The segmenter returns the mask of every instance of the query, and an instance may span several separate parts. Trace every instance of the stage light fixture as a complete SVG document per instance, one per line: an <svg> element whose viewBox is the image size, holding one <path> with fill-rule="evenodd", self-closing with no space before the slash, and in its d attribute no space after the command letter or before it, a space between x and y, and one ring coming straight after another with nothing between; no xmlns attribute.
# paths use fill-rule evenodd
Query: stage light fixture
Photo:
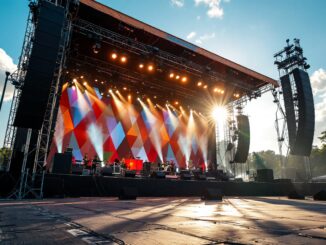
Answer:
<svg viewBox="0 0 326 245"><path fill-rule="evenodd" d="M73 84L72 89L75 90L76 88L75 84L74 86Z"/></svg>
<svg viewBox="0 0 326 245"><path fill-rule="evenodd" d="M214 91L216 94L218 92L218 88L214 88L213 92Z"/></svg>
<svg viewBox="0 0 326 245"><path fill-rule="evenodd" d="M109 93L112 93L112 89L109 89Z"/></svg>
<svg viewBox="0 0 326 245"><path fill-rule="evenodd" d="M172 78L174 78L175 74L174 76L174 73L170 73L169 77Z"/></svg>
<svg viewBox="0 0 326 245"><path fill-rule="evenodd" d="M111 54L111 58L114 60L116 60L118 56L115 52Z"/></svg>
<svg viewBox="0 0 326 245"><path fill-rule="evenodd" d="M197 85L198 87L202 86L202 82L198 82Z"/></svg>
<svg viewBox="0 0 326 245"><path fill-rule="evenodd" d="M181 78L180 77L179 75L176 75L176 78L177 80Z"/></svg>
<svg viewBox="0 0 326 245"><path fill-rule="evenodd" d="M73 80L73 83L77 83L77 79L75 77Z"/></svg>
<svg viewBox="0 0 326 245"><path fill-rule="evenodd" d="M137 96L137 100L140 101L140 98L138 97Z"/></svg>
<svg viewBox="0 0 326 245"><path fill-rule="evenodd" d="M127 89L127 87L123 87L123 90L126 91Z"/></svg>
<svg viewBox="0 0 326 245"><path fill-rule="evenodd" d="M225 107L219 106L215 106L212 111L211 114L212 118L216 121L214 122L220 122L218 123L224 122L227 118L227 109Z"/></svg>
<svg viewBox="0 0 326 245"><path fill-rule="evenodd" d="M97 78L96 80L95 78L95 82L98 82Z"/></svg>
<svg viewBox="0 0 326 245"><path fill-rule="evenodd" d="M116 90L116 93L119 94L119 90Z"/></svg>
<svg viewBox="0 0 326 245"><path fill-rule="evenodd" d="M156 99L158 97L156 95L152 98Z"/></svg>
<svg viewBox="0 0 326 245"><path fill-rule="evenodd" d="M187 82L188 78L187 80L187 77L182 77L182 81L181 79L182 82Z"/></svg>
<svg viewBox="0 0 326 245"><path fill-rule="evenodd" d="M154 67L153 65L149 65L148 67L148 71L153 71Z"/></svg>
<svg viewBox="0 0 326 245"><path fill-rule="evenodd" d="M83 75L79 77L82 79L85 77Z"/></svg>
<svg viewBox="0 0 326 245"><path fill-rule="evenodd" d="M176 100L174 104L176 105L179 105L179 102L177 101Z"/></svg>
<svg viewBox="0 0 326 245"><path fill-rule="evenodd" d="M142 64L139 64L139 68L142 69L144 68L144 64L140 63Z"/></svg>
<svg viewBox="0 0 326 245"><path fill-rule="evenodd" d="M99 43L95 43L92 47L92 49L94 54L98 54L99 53L101 48L101 44Z"/></svg>
<svg viewBox="0 0 326 245"><path fill-rule="evenodd" d="M120 59L121 63L126 63L127 61L127 57L126 56L122 56Z"/></svg>
<svg viewBox="0 0 326 245"><path fill-rule="evenodd" d="M128 95L128 100L130 101L132 97L130 96L132 95Z"/></svg>
<svg viewBox="0 0 326 245"><path fill-rule="evenodd" d="M206 89L208 88L208 85L204 85L203 88Z"/></svg>
<svg viewBox="0 0 326 245"><path fill-rule="evenodd" d="M83 81L83 85L86 86L87 84L86 80L84 83Z"/></svg>
<svg viewBox="0 0 326 245"><path fill-rule="evenodd" d="M104 84L104 81L102 81L101 84Z"/></svg>

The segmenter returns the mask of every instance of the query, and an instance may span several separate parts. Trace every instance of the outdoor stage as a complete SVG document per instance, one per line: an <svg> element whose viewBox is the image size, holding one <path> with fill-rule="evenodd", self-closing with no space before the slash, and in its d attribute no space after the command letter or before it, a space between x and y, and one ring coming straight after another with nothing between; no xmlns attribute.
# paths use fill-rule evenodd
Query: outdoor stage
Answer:
<svg viewBox="0 0 326 245"><path fill-rule="evenodd" d="M118 196L123 187L132 187L137 188L138 195L144 197L179 197L194 196L201 197L206 189L220 189L224 195L229 196L287 196L290 192L294 190L305 195L311 196L321 190L326 190L326 183L299 183L281 182L277 183L257 182L227 182L208 180L183 180L165 179L143 178L134 178L102 176L59 175L51 174L45 176L44 189L44 193L45 197L53 197L57 196L76 197L105 196Z"/></svg>
<svg viewBox="0 0 326 245"><path fill-rule="evenodd" d="M38 201L0 201L0 243L9 244L15 243L34 244L105 244L156 245L185 244L189 245L210 244L325 244L326 236L325 224L326 216L326 203L309 200L289 200L277 197L229 197L220 202L205 202L196 197L184 198L140 198L135 201L120 201L115 198L81 198L53 199Z"/></svg>

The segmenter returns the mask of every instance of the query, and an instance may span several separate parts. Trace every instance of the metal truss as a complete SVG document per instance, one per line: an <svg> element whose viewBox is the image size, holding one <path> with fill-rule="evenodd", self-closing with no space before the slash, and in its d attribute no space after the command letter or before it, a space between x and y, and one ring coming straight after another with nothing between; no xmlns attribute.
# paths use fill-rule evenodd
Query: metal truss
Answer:
<svg viewBox="0 0 326 245"><path fill-rule="evenodd" d="M101 41L108 44L118 48L127 50L129 52L146 57L154 55L160 62L168 66L173 68L178 67L181 69L193 74L199 77L205 77L210 79L213 81L219 81L230 84L236 88L240 89L249 93L257 90L257 88L253 86L249 87L247 83L233 77L231 78L226 75L213 71L201 65L195 63L183 57L177 56L159 49L155 47L139 42L135 40L119 34L81 19L76 19L73 23L73 28L77 30L82 34L86 36L92 34L101 39Z"/></svg>
<svg viewBox="0 0 326 245"><path fill-rule="evenodd" d="M62 86L62 72L66 57L66 51L69 44L71 33L71 19L67 18L62 31L62 38L57 58L57 64L51 86L48 100L42 126L40 130L39 130L34 162L32 173L32 179L34 182L35 175L43 170L46 164L49 149L53 130L54 130L61 92Z"/></svg>
<svg viewBox="0 0 326 245"><path fill-rule="evenodd" d="M23 44L22 51L20 56L18 65L17 69L10 77L10 81L15 87L12 101L10 109L8 121L5 134L3 147L9 149L10 149L10 155L7 164L6 170L9 171L11 163L12 155L14 147L14 143L16 136L17 129L14 125L15 116L17 111L21 93L21 89L23 85L25 77L29 59L31 52L33 44L32 39L34 35L35 26L33 22L33 16L31 11L28 16L26 29Z"/></svg>

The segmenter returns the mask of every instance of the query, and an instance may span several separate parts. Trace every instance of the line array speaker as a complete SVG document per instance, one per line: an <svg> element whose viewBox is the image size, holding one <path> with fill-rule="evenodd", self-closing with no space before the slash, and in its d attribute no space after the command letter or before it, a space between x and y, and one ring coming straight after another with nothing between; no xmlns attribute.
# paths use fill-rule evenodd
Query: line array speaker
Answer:
<svg viewBox="0 0 326 245"><path fill-rule="evenodd" d="M65 11L63 7L55 5L47 1L40 1L38 9L39 11L36 17L35 26L36 24L35 33L33 39L33 46L28 64L19 104L15 119L14 125L23 128L41 129L50 91L51 86L54 76L60 44L62 39L62 32L65 20Z"/></svg>
<svg viewBox="0 0 326 245"><path fill-rule="evenodd" d="M288 73L287 75L285 75L280 78L283 92L284 102L285 112L286 116L286 120L288 129L289 143L290 146L293 146L295 141L296 135L296 123L294 105L293 95L291 86L290 77Z"/></svg>
<svg viewBox="0 0 326 245"><path fill-rule="evenodd" d="M245 163L248 157L250 144L250 129L249 120L248 116L243 115L239 115L237 116L238 130L238 143L234 159L234 162L239 163Z"/></svg>
<svg viewBox="0 0 326 245"><path fill-rule="evenodd" d="M314 134L315 124L315 112L313 96L311 85L308 73L300 69L296 68L293 72L294 79L296 84L298 96L299 116L297 132L296 139L295 143L291 149L291 153L295 155L306 156L310 156L311 153Z"/></svg>

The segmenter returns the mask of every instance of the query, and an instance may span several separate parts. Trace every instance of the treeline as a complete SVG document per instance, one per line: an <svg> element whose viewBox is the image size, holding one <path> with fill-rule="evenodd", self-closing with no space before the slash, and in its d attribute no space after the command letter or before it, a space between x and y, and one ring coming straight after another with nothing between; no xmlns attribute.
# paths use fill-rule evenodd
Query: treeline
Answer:
<svg viewBox="0 0 326 245"><path fill-rule="evenodd" d="M281 178L281 160L284 161L286 170L285 171L287 177L294 177L299 180L303 180L307 178L307 170L309 173L309 165L305 163L304 158L302 157L290 155L287 158L278 154L270 150L265 151L251 153L248 158L247 164L249 169L255 170L265 168L274 169L274 178ZM326 131L324 131L319 138L321 141L321 147L314 146L310 158L310 166L312 177L326 175Z"/></svg>

